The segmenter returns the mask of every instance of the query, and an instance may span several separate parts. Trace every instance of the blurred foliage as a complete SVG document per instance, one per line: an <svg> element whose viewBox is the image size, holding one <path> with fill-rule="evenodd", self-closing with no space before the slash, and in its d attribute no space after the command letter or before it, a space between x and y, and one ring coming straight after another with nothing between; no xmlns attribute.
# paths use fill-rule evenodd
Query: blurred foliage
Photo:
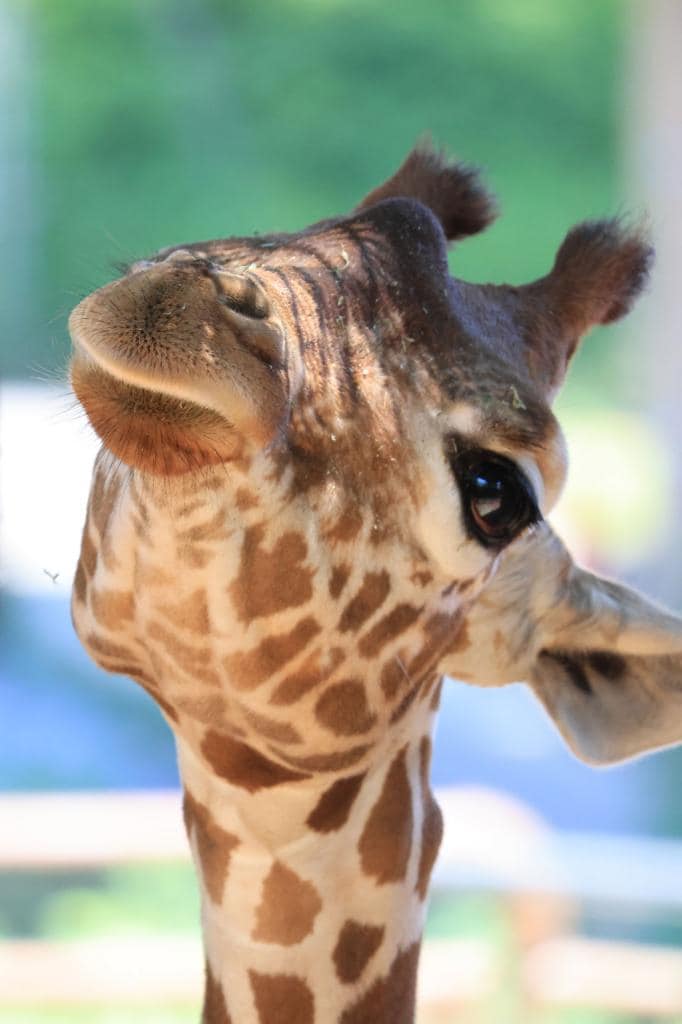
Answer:
<svg viewBox="0 0 682 1024"><path fill-rule="evenodd" d="M46 920L49 916L53 903L58 903L64 895L68 898L73 891L101 892L107 885L107 871L66 871L46 873L40 870L17 873L0 873L0 938L39 938L46 935Z"/></svg>
<svg viewBox="0 0 682 1024"><path fill-rule="evenodd" d="M2 1024L196 1024L197 1008L166 1007L161 1010L133 1006L110 1009L102 1008L32 1009L20 1008L3 1010ZM534 1014L532 1024L649 1024L645 1019L580 1009ZM491 1018L476 1016L476 1024L531 1024L527 1021L515 1017ZM435 1019L423 1013L416 1019L418 1024L445 1024L441 1013ZM473 1024L471 1017L464 1017L460 1014L453 1017L451 1024ZM682 1024L682 1019L669 1020L667 1024Z"/></svg>
<svg viewBox="0 0 682 1024"><path fill-rule="evenodd" d="M198 1011L197 1007L164 1007L160 1009L135 1006L110 1008L98 1007L62 1007L49 1009L37 1006L33 1007L2 1008L2 1024L196 1024ZM595 1024L602 1024L601 1018ZM593 1024L592 1020L584 1024ZM609 1020L603 1024L612 1024Z"/></svg>
<svg viewBox="0 0 682 1024"><path fill-rule="evenodd" d="M200 943L198 886L193 869L189 863L172 863L109 868L100 870L6 873L0 873L0 937L47 938L57 941L120 934L133 935L164 933L195 933Z"/></svg>
<svg viewBox="0 0 682 1024"><path fill-rule="evenodd" d="M30 87L23 102L33 128L30 154L36 186L33 202L38 231L31 263L38 294L19 345L8 344L4 362L11 374L25 376L31 366L64 364L67 348L64 316L81 295L115 275L114 264L184 240L296 227L353 206L366 191L392 172L418 137L429 131L446 148L482 166L502 202L504 217L485 237L468 242L453 258L457 272L475 279L526 280L544 273L565 230L578 219L613 210L623 199L616 179L619 36L625 9L613 0L547 4L542 0L457 0L428 0L417 6L406 0L395 0L388 9L381 0L200 0L189 6L177 0L101 0L96 6L86 0L33 0L15 7L30 42Z"/></svg>
<svg viewBox="0 0 682 1024"><path fill-rule="evenodd" d="M178 864L157 864L151 869L145 866L117 868L106 872L105 884L97 891L86 885L64 890L57 894L46 904L42 920L42 935L57 940L76 938L85 934L90 936L133 935L162 933L195 932L199 944L199 900L196 878L190 865Z"/></svg>
<svg viewBox="0 0 682 1024"><path fill-rule="evenodd" d="M666 444L646 418L614 408L564 410L559 402L559 415L570 455L572 470L569 474L557 513L552 513L552 520L571 549L581 560L609 571L622 573L655 556L666 534L666 512L673 508L673 469Z"/></svg>
<svg viewBox="0 0 682 1024"><path fill-rule="evenodd" d="M166 1007L161 1010L133 1006L110 1009L102 1008L34 1009L27 1008L3 1011L3 1024L196 1024L197 1008ZM643 1024L643 1019L589 1010L567 1010L534 1015L532 1024ZM476 1016L477 1024L530 1024L518 1018L483 1018ZM417 1017L417 1024L444 1024L442 1013L432 1019L427 1013ZM459 1024L466 1020L466 1024L473 1024L472 1019L457 1015L450 1024ZM682 1024L682 1020L669 1020L667 1024Z"/></svg>

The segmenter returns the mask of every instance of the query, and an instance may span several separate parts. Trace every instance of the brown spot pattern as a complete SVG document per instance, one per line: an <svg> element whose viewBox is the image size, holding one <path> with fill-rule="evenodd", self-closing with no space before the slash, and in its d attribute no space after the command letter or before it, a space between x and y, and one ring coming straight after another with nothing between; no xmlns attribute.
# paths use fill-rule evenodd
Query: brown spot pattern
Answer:
<svg viewBox="0 0 682 1024"><path fill-rule="evenodd" d="M115 631L124 627L126 623L132 621L135 607L134 595L130 592L113 589L103 589L99 590L93 589L91 596L91 609L99 624L110 630Z"/></svg>
<svg viewBox="0 0 682 1024"><path fill-rule="evenodd" d="M178 669L191 676L193 681L199 680L205 682L212 688L217 689L221 681L217 673L213 670L197 664L192 669L191 664L186 667L182 666L163 656L159 651L149 648L147 652L152 665L155 678L163 680L172 680L178 683ZM197 688L193 688L193 693L197 693Z"/></svg>
<svg viewBox="0 0 682 1024"><path fill-rule="evenodd" d="M176 514L178 518L184 518L194 513L204 506L204 502L201 500L194 500L184 504L177 508Z"/></svg>
<svg viewBox="0 0 682 1024"><path fill-rule="evenodd" d="M183 800L183 814L186 830L190 839L193 832L201 868L201 875L209 897L215 904L221 904L232 852L239 842L237 837L220 827L213 818L207 807L194 799L186 789Z"/></svg>
<svg viewBox="0 0 682 1024"><path fill-rule="evenodd" d="M231 1018L228 1012L221 984L212 973L208 961L206 963L204 1002L202 1020L202 1024L232 1024Z"/></svg>
<svg viewBox="0 0 682 1024"><path fill-rule="evenodd" d="M359 629L370 616L376 612L386 599L390 590L390 577L386 571L367 573L360 588L344 609L339 622L339 630L343 633Z"/></svg>
<svg viewBox="0 0 682 1024"><path fill-rule="evenodd" d="M413 820L412 797L406 765L406 747L396 756L387 773L381 793L370 814L359 842L359 850L362 868L365 873L375 878L378 884L400 881L405 878L411 850L413 833Z"/></svg>
<svg viewBox="0 0 682 1024"><path fill-rule="evenodd" d="M306 823L310 828L322 833L327 833L340 829L347 821L353 804L361 788L365 775L363 773L337 780L323 793L315 807L308 817Z"/></svg>
<svg viewBox="0 0 682 1024"><path fill-rule="evenodd" d="M158 608L165 617L176 626L187 630L205 635L209 633L210 625L207 597L204 588L199 588L183 601L163 604Z"/></svg>
<svg viewBox="0 0 682 1024"><path fill-rule="evenodd" d="M345 1010L338 1024L413 1024L415 1012L416 978L420 947L418 941L398 954L395 958L388 974L376 980L362 997Z"/></svg>
<svg viewBox="0 0 682 1024"><path fill-rule="evenodd" d="M444 654L460 649L468 644L466 629L460 610L454 613L436 613L429 617L424 624L425 639L423 644L410 661L407 670L410 679L416 687L421 687L427 679L431 679L437 670Z"/></svg>
<svg viewBox="0 0 682 1024"><path fill-rule="evenodd" d="M277 539L270 551L263 547L265 531L264 526L260 524L246 529L243 542L239 573L230 589L235 608L241 620L247 622L259 617L267 616L290 607L298 607L311 599L313 591L312 584L313 571L303 566L308 552L306 541L300 533L289 531Z"/></svg>
<svg viewBox="0 0 682 1024"><path fill-rule="evenodd" d="M226 517L226 509L221 506L210 519L204 522L178 531L177 536L181 545L185 546L197 543L202 543L226 539L230 533L225 529Z"/></svg>
<svg viewBox="0 0 682 1024"><path fill-rule="evenodd" d="M128 662L134 661L135 657L134 652L128 647L113 643L90 631L84 641L87 647L97 654L108 658L117 659Z"/></svg>
<svg viewBox="0 0 682 1024"><path fill-rule="evenodd" d="M420 776L423 806L423 815L420 856L417 880L415 888L422 900L426 899L430 877L442 839L443 831L443 815L431 791L429 775L432 749L431 741L428 736L423 736L420 745Z"/></svg>
<svg viewBox="0 0 682 1024"><path fill-rule="evenodd" d="M202 477L200 489L200 493L205 492L213 492L223 490L225 483L225 478L223 474L216 474L214 475L206 475ZM244 472L248 471L250 463L250 459L242 453L234 458L234 466L242 468Z"/></svg>
<svg viewBox="0 0 682 1024"><path fill-rule="evenodd" d="M90 503L90 518L94 524L101 538L104 538L109 521L114 509L120 490L120 482L116 475L107 480L107 475L100 469L95 475Z"/></svg>
<svg viewBox="0 0 682 1024"><path fill-rule="evenodd" d="M363 518L359 510L354 506L350 506L341 515L334 525L325 534L326 539L334 543L340 542L341 543L347 542L355 538L360 531L363 523Z"/></svg>
<svg viewBox="0 0 682 1024"><path fill-rule="evenodd" d="M376 623L361 639L358 646L359 651L365 658L374 658L386 644L397 637L413 624L421 613L421 609L407 603L401 603Z"/></svg>
<svg viewBox="0 0 682 1024"><path fill-rule="evenodd" d="M370 959L378 949L383 939L385 931L384 926L374 926L360 923L349 919L343 925L333 953L333 958L337 975L342 982L349 984L356 982L361 976Z"/></svg>
<svg viewBox="0 0 682 1024"><path fill-rule="evenodd" d="M81 546L80 560L79 564L83 566L88 577L93 577L97 563L97 549L90 536L86 525L83 535Z"/></svg>
<svg viewBox="0 0 682 1024"><path fill-rule="evenodd" d="M174 583L173 575L157 565L149 564L144 562L140 559L136 557L135 564L135 585L136 589L151 587L172 587Z"/></svg>
<svg viewBox="0 0 682 1024"><path fill-rule="evenodd" d="M214 553L209 549L184 542L177 546L177 555L178 559L193 568L201 569L207 566L214 557Z"/></svg>
<svg viewBox="0 0 682 1024"><path fill-rule="evenodd" d="M311 654L298 669L284 679L273 692L270 698L271 704L284 705L289 705L300 699L311 690L325 682L341 663L344 659L345 655L341 648L335 647L327 651L325 663L321 663L322 652L320 648Z"/></svg>
<svg viewBox="0 0 682 1024"><path fill-rule="evenodd" d="M310 641L319 633L321 628L311 615L300 620L289 632L266 637L252 650L231 655L224 659L225 667L235 685L244 690L254 689L303 651Z"/></svg>
<svg viewBox="0 0 682 1024"><path fill-rule="evenodd" d="M370 711L364 685L356 680L345 680L331 686L320 696L315 708L315 714L319 722L335 735L352 736L368 732L377 721L377 716Z"/></svg>
<svg viewBox="0 0 682 1024"><path fill-rule="evenodd" d="M190 695L185 692L176 690L174 698L179 709L198 721L212 727L216 721L223 719L229 706L221 694L211 693L201 693L197 695ZM233 735L237 734L238 728L234 723L230 723L229 730ZM241 729L241 735L246 735Z"/></svg>
<svg viewBox="0 0 682 1024"><path fill-rule="evenodd" d="M457 582L457 589L459 594L464 594L478 581L476 576L466 578L462 579Z"/></svg>
<svg viewBox="0 0 682 1024"><path fill-rule="evenodd" d="M245 511L257 506L259 501L257 499L247 487L239 487L235 495L235 506L241 511Z"/></svg>
<svg viewBox="0 0 682 1024"><path fill-rule="evenodd" d="M201 750L214 771L223 779L252 793L262 789L289 782L301 781L309 776L300 772L291 770L267 758L250 746L220 732L209 730L202 743Z"/></svg>
<svg viewBox="0 0 682 1024"><path fill-rule="evenodd" d="M140 541L144 542L149 539L149 531L147 523L140 518L134 515L130 516L135 534Z"/></svg>
<svg viewBox="0 0 682 1024"><path fill-rule="evenodd" d="M87 597L87 589L88 585L87 578L83 565L82 558L78 563L74 580L74 594L77 601L81 603L84 603Z"/></svg>
<svg viewBox="0 0 682 1024"><path fill-rule="evenodd" d="M259 1024L314 1024L314 996L304 980L294 975L286 974L274 975L264 974L251 970L249 976L259 1018Z"/></svg>
<svg viewBox="0 0 682 1024"><path fill-rule="evenodd" d="M299 743L303 741L300 734L291 723L276 721L247 708L242 708L243 712L248 722L265 738L281 743Z"/></svg>
<svg viewBox="0 0 682 1024"><path fill-rule="evenodd" d="M293 871L276 860L263 884L260 904L256 912L256 922L252 935L254 940L288 946L298 944L312 931L315 919L321 910L322 904L320 897L314 885L302 879Z"/></svg>
<svg viewBox="0 0 682 1024"><path fill-rule="evenodd" d="M405 668L398 656L394 657L382 667L380 678L380 683L384 694L387 700L392 700L396 695L399 689L403 688L410 683L409 677Z"/></svg>
<svg viewBox="0 0 682 1024"><path fill-rule="evenodd" d="M340 595L349 577L351 571L349 566L344 563L333 568L329 583L329 591L330 595L333 599L337 599Z"/></svg>
<svg viewBox="0 0 682 1024"><path fill-rule="evenodd" d="M414 678L429 674L435 670L444 654L451 653L464 649L469 645L468 631L460 609L452 613L437 613L429 617L424 625L426 641L421 651L416 654L410 665L410 671Z"/></svg>

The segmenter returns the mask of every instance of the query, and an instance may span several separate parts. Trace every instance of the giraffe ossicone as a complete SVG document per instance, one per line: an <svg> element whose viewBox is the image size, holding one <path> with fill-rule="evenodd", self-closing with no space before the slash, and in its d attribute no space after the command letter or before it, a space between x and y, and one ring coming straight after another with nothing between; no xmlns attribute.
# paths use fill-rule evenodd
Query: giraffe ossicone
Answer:
<svg viewBox="0 0 682 1024"><path fill-rule="evenodd" d="M74 625L86 649L104 669L133 676L157 701L176 737L188 834L201 883L206 969L204 1024L410 1024L414 1018L415 982L428 882L441 837L441 817L430 788L431 731L445 673L480 686L528 681L579 756L609 762L682 740L682 622L630 590L578 568L544 520L563 484L566 461L561 431L549 406L582 333L626 313L645 281L652 252L638 233L613 220L585 223L569 231L547 276L524 287L468 284L449 275L446 244L484 229L495 208L473 170L418 147L393 177L351 212L292 234L198 242L164 250L86 298L71 314L73 387L103 443L95 468L73 598Z"/></svg>

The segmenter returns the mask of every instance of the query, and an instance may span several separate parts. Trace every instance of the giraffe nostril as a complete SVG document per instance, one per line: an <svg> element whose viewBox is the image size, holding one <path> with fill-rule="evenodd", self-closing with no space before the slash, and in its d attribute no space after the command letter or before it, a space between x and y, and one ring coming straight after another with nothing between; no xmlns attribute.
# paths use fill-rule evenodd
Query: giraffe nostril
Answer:
<svg viewBox="0 0 682 1024"><path fill-rule="evenodd" d="M180 248L172 251L163 260L164 263L186 264L192 264L201 265L206 264L207 258L205 253L194 250Z"/></svg>
<svg viewBox="0 0 682 1024"><path fill-rule="evenodd" d="M260 285L250 278L220 270L211 270L210 274L219 297L219 301L233 311L249 318L259 320L267 318L270 312L270 305L268 299Z"/></svg>

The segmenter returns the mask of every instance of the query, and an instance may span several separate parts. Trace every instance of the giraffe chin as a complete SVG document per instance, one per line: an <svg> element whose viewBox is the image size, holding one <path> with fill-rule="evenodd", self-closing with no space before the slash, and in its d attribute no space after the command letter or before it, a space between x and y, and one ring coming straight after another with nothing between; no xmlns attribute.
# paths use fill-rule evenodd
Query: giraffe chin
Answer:
<svg viewBox="0 0 682 1024"><path fill-rule="evenodd" d="M107 449L129 466L157 475L166 476L178 475L237 459L242 454L243 439L228 421L217 413L192 402L142 388L120 380L90 360L76 354L72 359L70 373L72 386L93 427Z"/></svg>

